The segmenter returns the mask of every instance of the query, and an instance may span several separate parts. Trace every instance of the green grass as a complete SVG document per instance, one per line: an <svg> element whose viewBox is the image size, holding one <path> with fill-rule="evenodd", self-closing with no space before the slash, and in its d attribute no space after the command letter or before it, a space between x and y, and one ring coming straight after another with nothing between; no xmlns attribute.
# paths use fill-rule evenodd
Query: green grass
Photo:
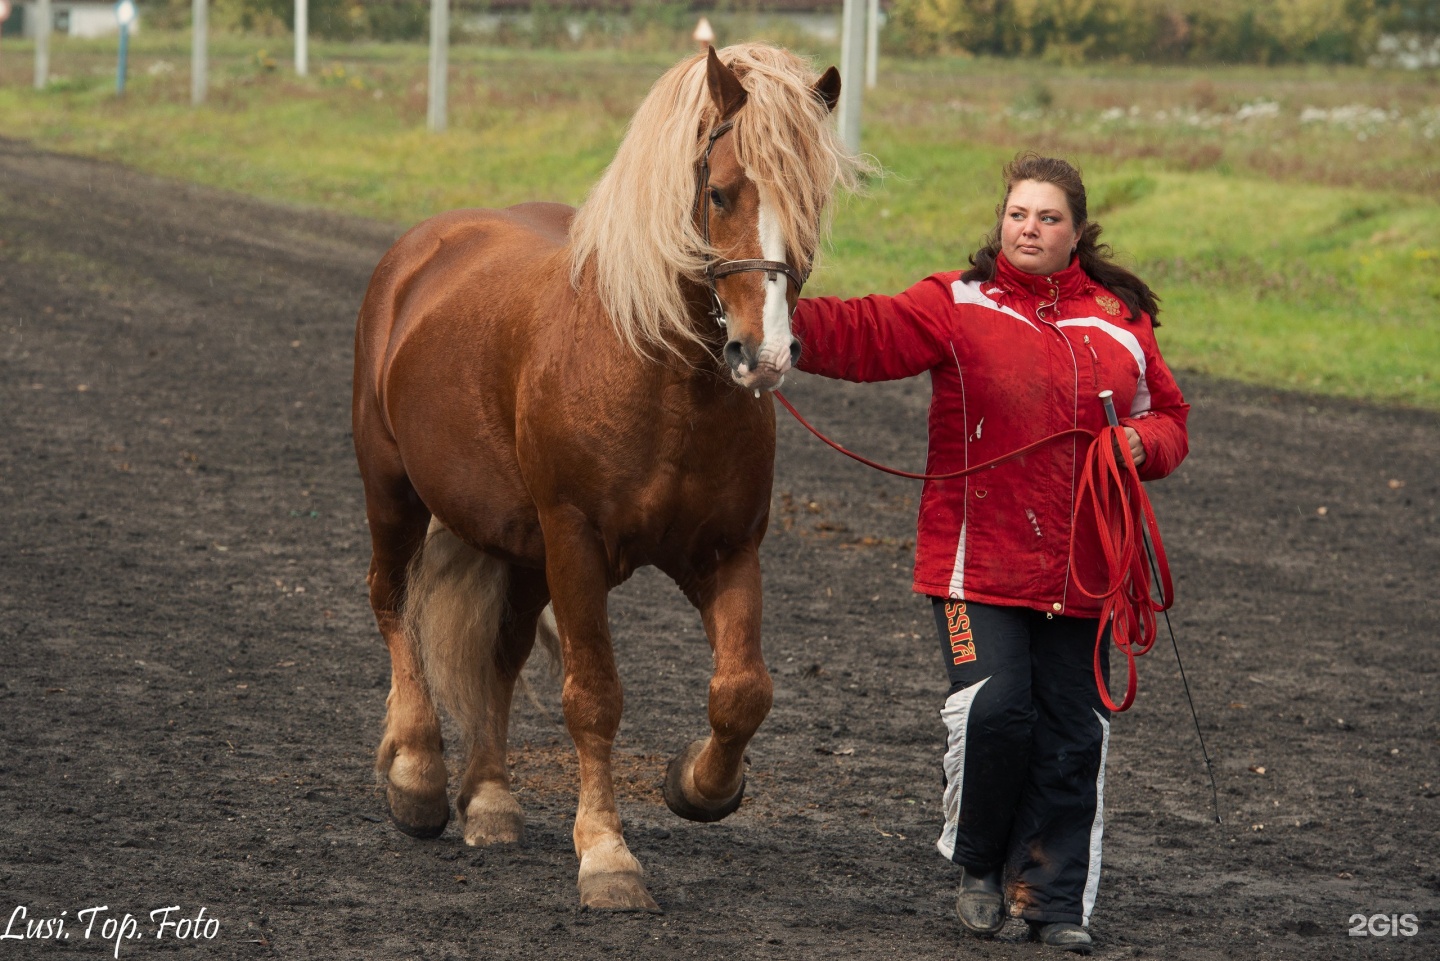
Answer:
<svg viewBox="0 0 1440 961"><path fill-rule="evenodd" d="M831 247L809 291L850 294L897 290L933 271L961 265L992 222L1000 164L1024 146L1062 153L1084 166L1095 216L1121 257L1151 282L1163 298L1161 342L1173 366L1275 386L1440 410L1440 89L1431 75L1312 68L1204 70L1109 66L1081 69L971 60L885 61L881 87L867 95L865 146L888 171L865 195L838 203ZM0 67L0 129L54 149L117 160L138 168L287 202L337 209L407 224L444 209L542 199L577 203L605 166L635 106L655 77L683 51L650 53L522 51L458 45L452 52L451 129L438 137L425 132L424 48L413 45L316 45L309 79L289 75L287 42L221 36L212 43L212 94L204 108L189 107L188 38L151 32L136 38L128 97L113 96L113 44L58 42L53 58L57 82L44 92L31 91L25 46L9 40Z"/></svg>

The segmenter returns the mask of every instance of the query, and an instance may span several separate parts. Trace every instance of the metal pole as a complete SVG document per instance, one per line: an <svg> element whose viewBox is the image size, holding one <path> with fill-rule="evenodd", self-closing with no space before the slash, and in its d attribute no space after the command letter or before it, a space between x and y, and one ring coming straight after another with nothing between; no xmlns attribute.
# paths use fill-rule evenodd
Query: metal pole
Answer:
<svg viewBox="0 0 1440 961"><path fill-rule="evenodd" d="M192 105L200 105L205 101L208 87L208 0L192 0L192 75L191 93Z"/></svg>
<svg viewBox="0 0 1440 961"><path fill-rule="evenodd" d="M429 92L427 116L427 125L432 132L445 131L447 124L448 38L448 0L431 0L431 26L429 72Z"/></svg>
<svg viewBox="0 0 1440 961"><path fill-rule="evenodd" d="M862 78L864 74L865 26L866 0L844 0L842 19L841 65L842 87L839 107L838 124L842 141L850 152L859 152L861 133Z"/></svg>
<svg viewBox="0 0 1440 961"><path fill-rule="evenodd" d="M866 72L865 79L866 89L873 89L877 86L878 78L878 44L879 22L879 0L869 0L867 14Z"/></svg>
<svg viewBox="0 0 1440 961"><path fill-rule="evenodd" d="M1144 545L1152 574L1152 598L1163 603L1164 597L1154 597L1155 592L1163 592L1157 556L1148 528L1142 524L1140 528ZM1118 428L1121 426L1113 402L1113 391L1107 389L1099 392L1098 396L1103 406L1108 424L1112 427ZM1126 443L1122 439L1116 443Z"/></svg>
<svg viewBox="0 0 1440 961"><path fill-rule="evenodd" d="M308 0L296 0L294 28L295 50L295 69L298 76L306 76L308 72Z"/></svg>
<svg viewBox="0 0 1440 961"><path fill-rule="evenodd" d="M50 56L50 43L53 18L50 0L37 0L34 10L37 20L35 28L35 57L34 88L42 91L48 83Z"/></svg>
<svg viewBox="0 0 1440 961"><path fill-rule="evenodd" d="M128 40L129 27L121 23L119 30L119 51L117 71L117 96L123 96L125 91L127 68Z"/></svg>

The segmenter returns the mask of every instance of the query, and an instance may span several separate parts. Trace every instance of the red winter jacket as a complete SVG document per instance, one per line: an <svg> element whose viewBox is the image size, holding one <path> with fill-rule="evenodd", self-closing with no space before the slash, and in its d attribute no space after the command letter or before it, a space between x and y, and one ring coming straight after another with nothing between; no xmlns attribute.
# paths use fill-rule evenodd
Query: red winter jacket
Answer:
<svg viewBox="0 0 1440 961"><path fill-rule="evenodd" d="M1187 404L1159 353L1148 314L1132 319L1121 301L1088 277L1074 259L1067 269L1048 277L1023 273L999 256L994 281L961 283L959 270L932 275L895 297L876 295L850 300L829 297L800 299L791 327L803 346L800 370L857 382L892 380L929 372L932 382L927 473L948 473L997 457L1072 426L1096 431L1106 424L1098 392L1110 388L1122 424L1138 431L1147 456L1139 469L1142 480L1169 474L1187 454ZM1088 510L1077 528L1074 521L1077 484L1087 442L1082 438L1059 441L974 476L925 483L919 513L913 590L928 595L1088 617L1099 616L1099 604L1077 590L1077 576L1091 591L1102 589L1103 557Z"/></svg>

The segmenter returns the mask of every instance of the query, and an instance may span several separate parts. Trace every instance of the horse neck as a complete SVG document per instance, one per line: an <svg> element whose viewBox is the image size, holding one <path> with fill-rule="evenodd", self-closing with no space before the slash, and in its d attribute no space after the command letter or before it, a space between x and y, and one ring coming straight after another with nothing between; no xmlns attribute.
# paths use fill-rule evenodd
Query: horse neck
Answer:
<svg viewBox="0 0 1440 961"><path fill-rule="evenodd" d="M716 322L712 314L713 300L708 285L679 276L677 280L687 309L686 328L694 338L673 334L668 346L648 345L642 353L631 352L622 342L616 345L620 352L630 357L631 369L642 376L658 378L671 383L685 382L690 390L697 391L697 400L715 390L738 390L729 376L721 356L726 337L725 329ZM595 289L593 271L587 270L582 276L576 292L577 321L599 333L605 329L618 340L619 336L605 313ZM561 261L568 264L568 247Z"/></svg>

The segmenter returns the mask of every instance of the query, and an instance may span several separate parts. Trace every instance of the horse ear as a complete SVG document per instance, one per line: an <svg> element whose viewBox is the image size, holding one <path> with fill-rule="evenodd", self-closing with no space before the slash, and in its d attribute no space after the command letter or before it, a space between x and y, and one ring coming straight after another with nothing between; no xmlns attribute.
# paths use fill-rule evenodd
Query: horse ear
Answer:
<svg viewBox="0 0 1440 961"><path fill-rule="evenodd" d="M828 111L833 111L838 102L841 88L841 79L838 70L832 64L817 81L812 88L817 98L826 106Z"/></svg>
<svg viewBox="0 0 1440 961"><path fill-rule="evenodd" d="M723 122L731 118L745 103L748 95L733 71L720 61L712 45L708 48L707 79L710 94Z"/></svg>

